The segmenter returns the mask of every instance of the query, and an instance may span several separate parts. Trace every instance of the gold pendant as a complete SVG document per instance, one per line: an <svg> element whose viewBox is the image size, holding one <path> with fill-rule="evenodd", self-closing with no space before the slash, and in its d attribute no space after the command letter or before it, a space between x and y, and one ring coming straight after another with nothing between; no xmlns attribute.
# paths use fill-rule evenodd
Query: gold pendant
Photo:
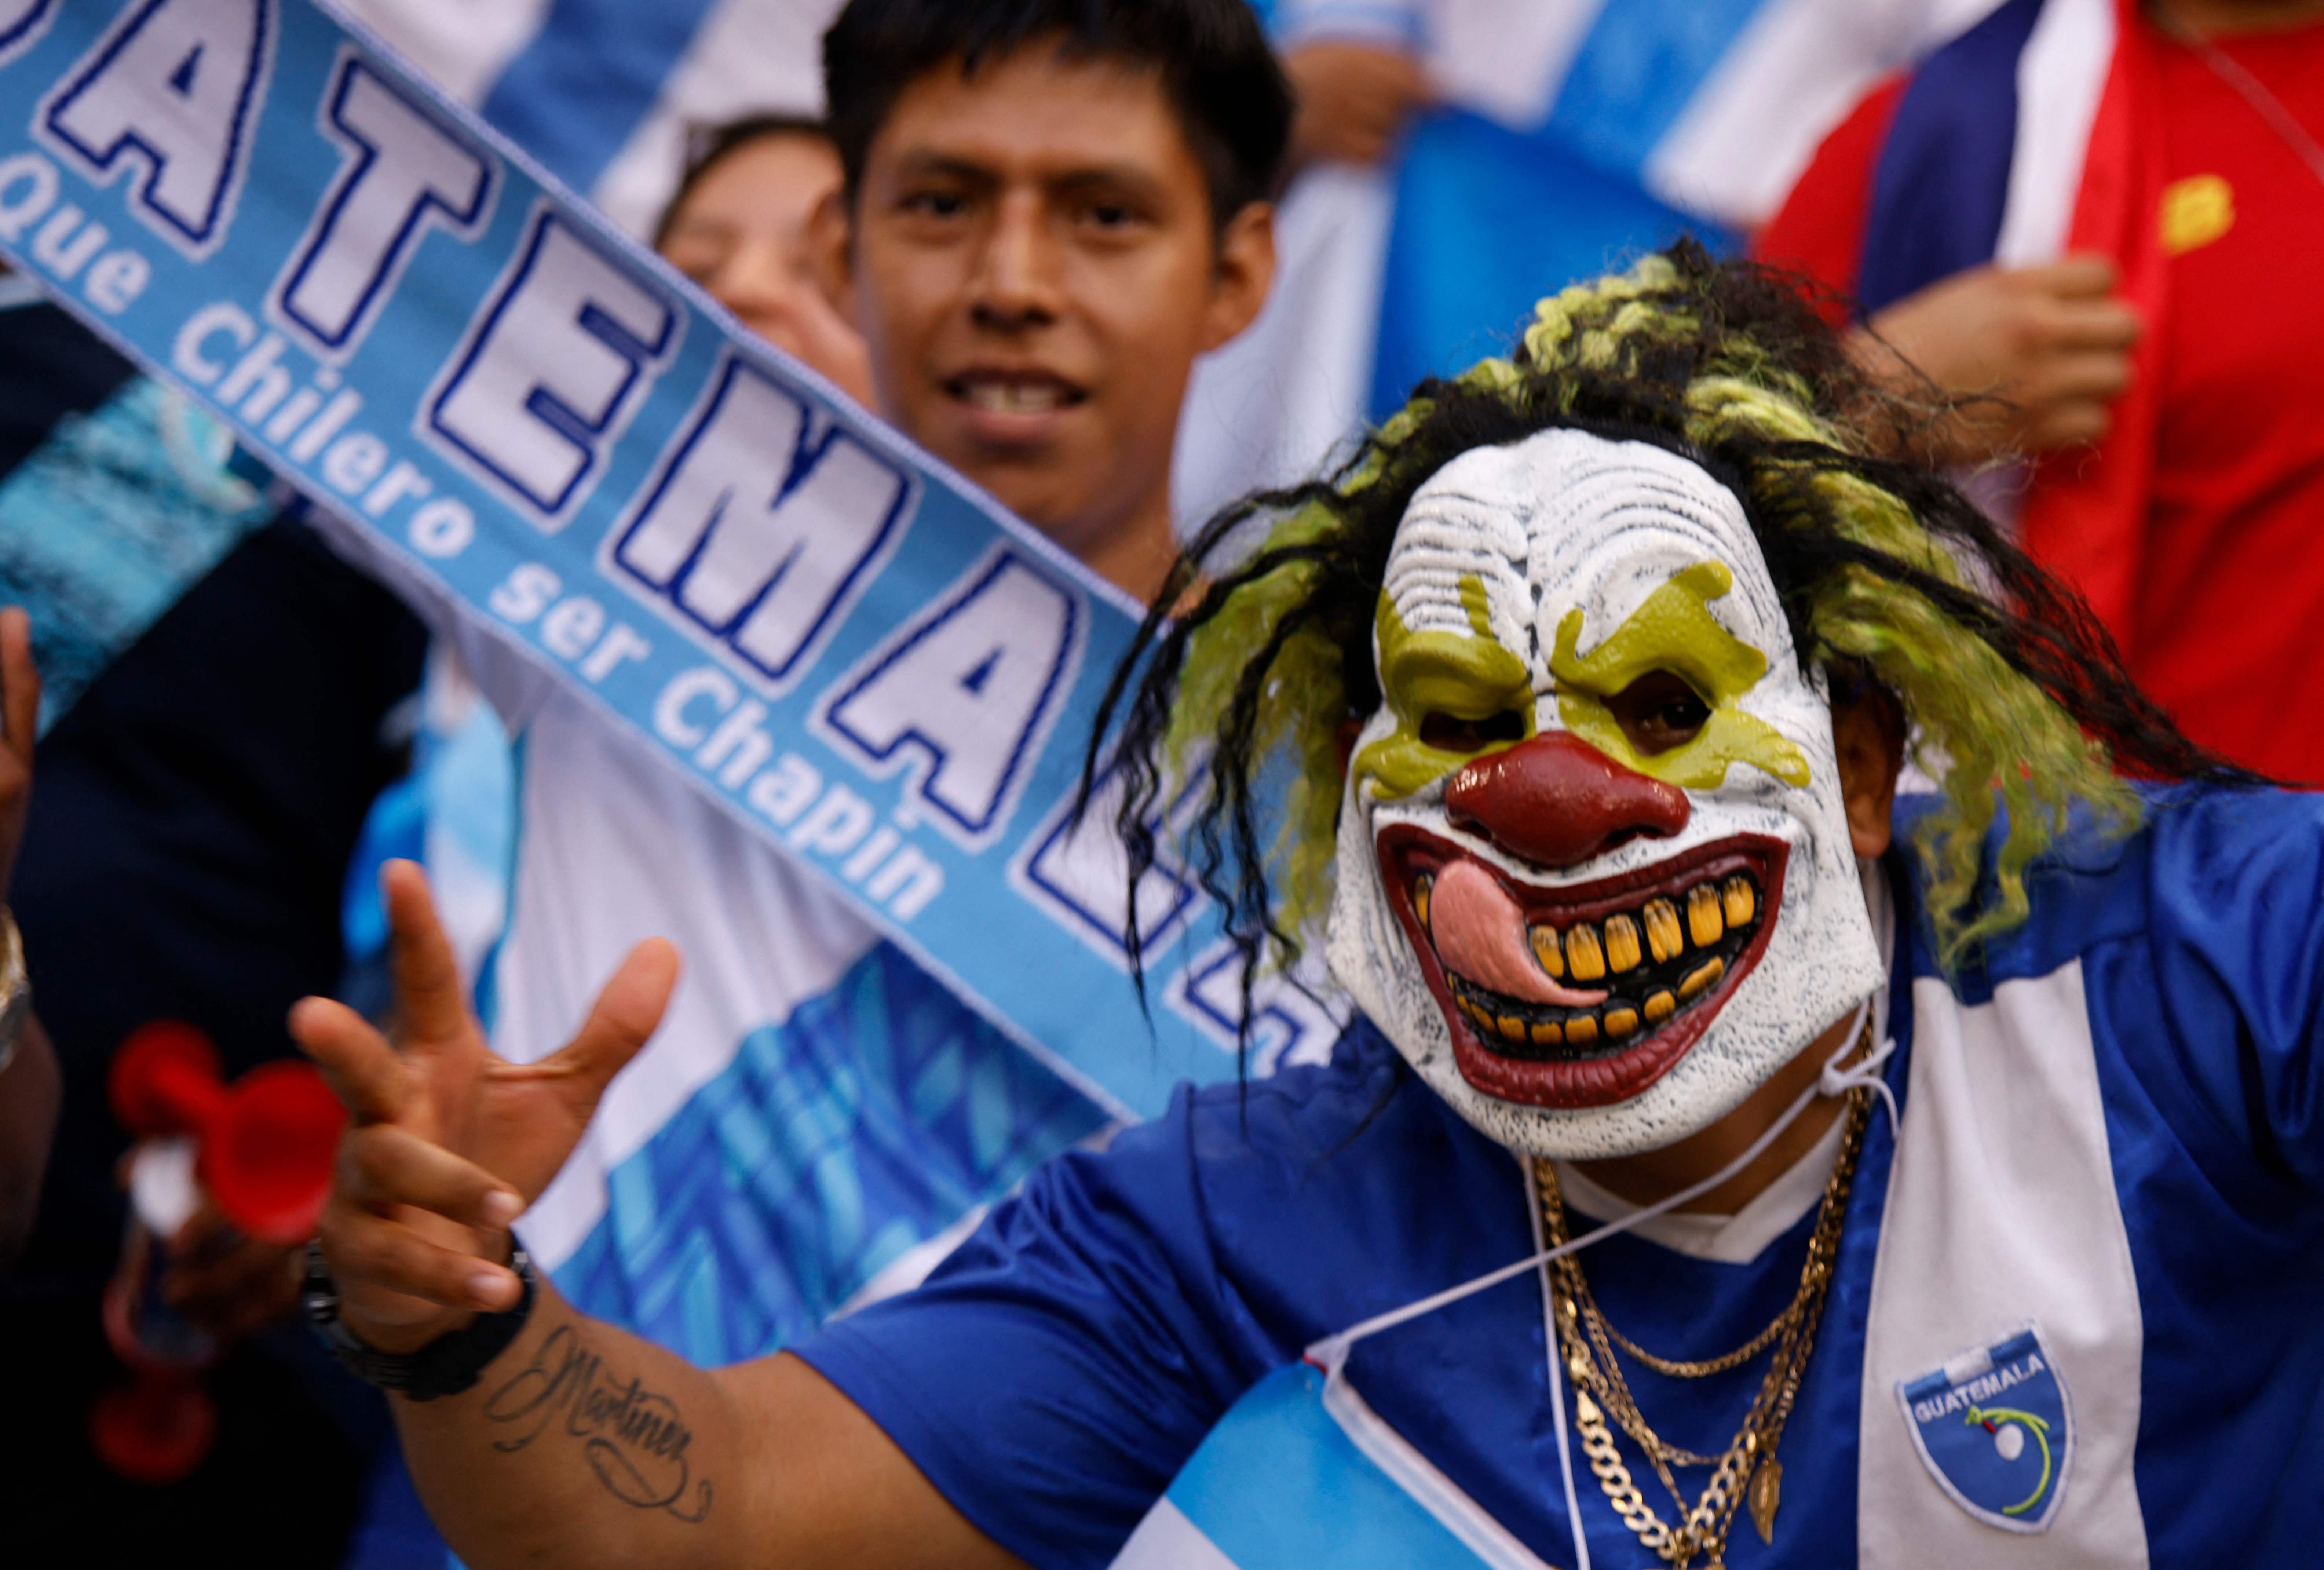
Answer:
<svg viewBox="0 0 2324 1570"><path fill-rule="evenodd" d="M1748 1488L1748 1503L1752 1520L1764 1543L1771 1544L1774 1520L1779 1504L1781 1465L1773 1455L1767 1455L1757 1469Z"/></svg>

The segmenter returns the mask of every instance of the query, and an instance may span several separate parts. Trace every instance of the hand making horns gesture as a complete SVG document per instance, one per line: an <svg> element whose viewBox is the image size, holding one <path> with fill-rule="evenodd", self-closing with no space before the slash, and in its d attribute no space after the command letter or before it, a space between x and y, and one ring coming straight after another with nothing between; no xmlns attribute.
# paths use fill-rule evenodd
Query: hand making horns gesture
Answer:
<svg viewBox="0 0 2324 1570"><path fill-rule="evenodd" d="M639 944L608 982L576 1035L566 1047L533 1065L513 1064L492 1053L467 1004L421 870L410 862L389 862L382 877L392 936L397 1046L346 1006L317 996L302 1000L290 1012L290 1031L322 1070L350 1113L331 1195L318 1222L322 1250L340 1288L342 1317L363 1340L386 1352L411 1351L483 1312L512 1307L521 1288L509 1268L508 1227L567 1159L612 1076L638 1052L659 1022L679 968L676 949L659 937Z"/></svg>

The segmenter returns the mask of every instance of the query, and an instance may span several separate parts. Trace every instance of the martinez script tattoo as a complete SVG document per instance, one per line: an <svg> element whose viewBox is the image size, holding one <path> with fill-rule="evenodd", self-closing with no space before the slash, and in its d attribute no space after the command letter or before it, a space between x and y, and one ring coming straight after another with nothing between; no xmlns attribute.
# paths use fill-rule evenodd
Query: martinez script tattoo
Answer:
<svg viewBox="0 0 2324 1570"><path fill-rule="evenodd" d="M634 1376L624 1383L603 1370L601 1358L586 1347L570 1325L551 1331L525 1369L489 1396L484 1411L488 1423L518 1430L511 1436L493 1440L495 1449L508 1454L524 1450L553 1425L582 1442L585 1457L603 1485L619 1500L639 1509L663 1509L680 1520L696 1523L706 1516L712 1501L712 1483L693 1478L687 1451L693 1436L669 1397L645 1389Z"/></svg>

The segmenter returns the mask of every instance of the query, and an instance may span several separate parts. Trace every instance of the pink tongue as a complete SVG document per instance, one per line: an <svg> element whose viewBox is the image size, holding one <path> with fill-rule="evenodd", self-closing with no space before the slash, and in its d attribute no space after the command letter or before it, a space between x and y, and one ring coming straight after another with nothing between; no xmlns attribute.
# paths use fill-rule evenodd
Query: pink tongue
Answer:
<svg viewBox="0 0 2324 1570"><path fill-rule="evenodd" d="M1540 968L1531 951L1523 911L1490 873L1475 862L1464 859L1449 864L1436 875L1429 900L1429 931L1441 963L1448 970L1492 991L1525 1001L1565 1006L1592 1006L1605 1000L1606 992L1569 989L1550 979Z"/></svg>

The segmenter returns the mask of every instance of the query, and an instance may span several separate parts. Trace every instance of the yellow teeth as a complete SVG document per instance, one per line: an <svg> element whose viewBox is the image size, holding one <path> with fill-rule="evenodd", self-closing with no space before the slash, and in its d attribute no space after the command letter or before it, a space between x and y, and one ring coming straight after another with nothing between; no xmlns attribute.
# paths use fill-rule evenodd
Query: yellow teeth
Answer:
<svg viewBox="0 0 2324 1570"><path fill-rule="evenodd" d="M1554 928L1533 927L1529 934L1530 943L1537 961L1545 974L1553 979L1562 979L1565 973L1565 964L1559 936Z"/></svg>
<svg viewBox="0 0 2324 1570"><path fill-rule="evenodd" d="M1615 915L1604 922L1604 950L1609 969L1617 974L1635 969L1642 960L1638 929L1635 921L1628 915Z"/></svg>
<svg viewBox="0 0 2324 1570"><path fill-rule="evenodd" d="M1648 902L1643 911L1649 949L1655 962L1662 963L1677 956L1683 950L1683 939L1676 910L1671 900L1659 898Z"/></svg>
<svg viewBox="0 0 2324 1570"><path fill-rule="evenodd" d="M1637 910L1608 915L1599 921L1576 921L1564 929L1545 923L1527 923L1526 943L1542 973L1554 982L1606 988L1595 1009L1587 1011L1480 992L1474 984L1454 975L1453 1004L1480 1039L1535 1049L1562 1047L1585 1055L1600 1042L1619 1043L1662 1026L1726 978L1732 956L1712 950L1734 948L1760 916L1757 887L1749 875L1737 873L1702 882L1681 894L1649 898ZM1415 873L1409 890L1413 912L1425 931L1432 913L1434 873ZM1692 969L1645 970L1683 959L1693 961ZM1541 1011L1555 1011L1559 1020L1531 1018Z"/></svg>
<svg viewBox="0 0 2324 1570"><path fill-rule="evenodd" d="M1719 941L1725 932L1719 891L1707 882L1692 890L1688 893L1687 919L1690 938L1698 947L1708 947Z"/></svg>
<svg viewBox="0 0 2324 1570"><path fill-rule="evenodd" d="M1700 995L1724 976L1724 960L1714 958L1705 965L1690 973L1682 980L1678 991L1680 999L1690 1001Z"/></svg>
<svg viewBox="0 0 2324 1570"><path fill-rule="evenodd" d="M1572 979L1585 983L1600 979L1606 973L1605 958L1596 932L1587 924L1578 924L1565 935L1565 956L1568 970Z"/></svg>
<svg viewBox="0 0 2324 1570"><path fill-rule="evenodd" d="M1416 919L1425 930L1428 926L1431 892L1433 889L1433 878L1424 875L1416 880L1412 891L1412 900Z"/></svg>
<svg viewBox="0 0 2324 1570"><path fill-rule="evenodd" d="M1637 914L1615 914L1600 924L1578 923L1563 932L1546 924L1528 927L1528 942L1541 970L1553 980L1586 984L1631 972L1648 960L1660 965L1684 954L1690 944L1702 949L1719 945L1733 930L1749 924L1757 916L1757 892L1748 879L1738 873L1720 883L1703 883L1685 894L1683 919L1677 901L1663 896L1648 900ZM1425 923L1429 881L1424 877L1415 884L1415 908Z"/></svg>

